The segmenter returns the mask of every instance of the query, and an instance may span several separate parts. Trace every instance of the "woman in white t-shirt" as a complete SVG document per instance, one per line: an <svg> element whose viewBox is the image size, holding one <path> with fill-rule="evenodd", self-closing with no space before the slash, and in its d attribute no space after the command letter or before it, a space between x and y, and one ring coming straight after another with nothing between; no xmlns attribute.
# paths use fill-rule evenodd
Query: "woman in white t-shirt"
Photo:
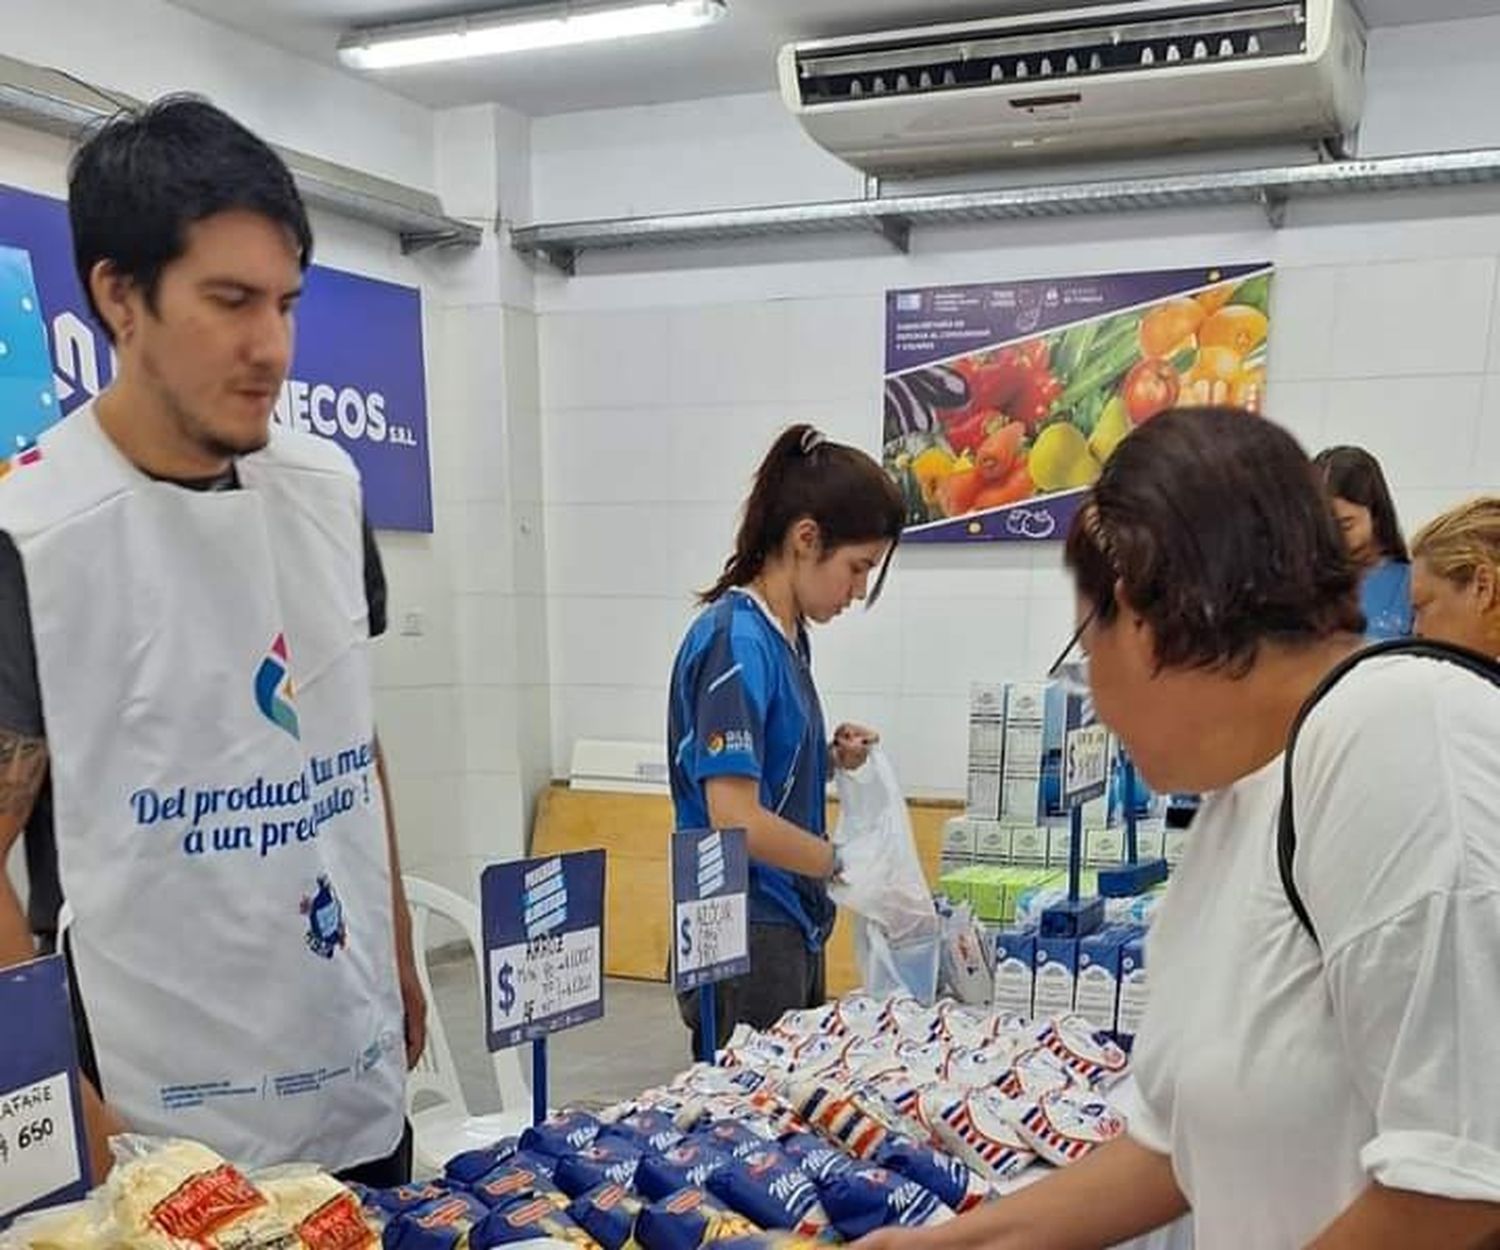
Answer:
<svg viewBox="0 0 1500 1250"><path fill-rule="evenodd" d="M872 1236L870 1250L1039 1250L1109 1246L1190 1212L1199 1250L1480 1247L1500 1234L1500 689L1446 662L1407 656L1369 658L1338 682L1305 720L1294 752L1295 882L1318 937L1302 928L1277 873L1277 833L1284 746L1299 710L1324 677L1360 645L1357 572L1347 560L1312 467L1294 439L1272 423L1233 410L1164 413L1121 443L1075 523L1067 544L1094 702L1156 791L1207 793L1148 943L1151 999L1133 1062L1144 1106L1125 1137L1032 1188L935 1229Z"/></svg>

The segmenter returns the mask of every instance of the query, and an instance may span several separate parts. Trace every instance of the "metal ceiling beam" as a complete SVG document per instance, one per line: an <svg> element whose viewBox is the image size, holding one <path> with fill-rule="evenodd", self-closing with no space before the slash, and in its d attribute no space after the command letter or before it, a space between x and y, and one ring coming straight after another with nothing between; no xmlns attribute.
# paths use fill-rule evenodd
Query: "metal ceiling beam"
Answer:
<svg viewBox="0 0 1500 1250"><path fill-rule="evenodd" d="M477 247L483 235L479 225L444 215L437 196L289 149L275 147L290 170L307 205L382 227L397 235L405 253L432 247ZM130 97L102 90L61 71L42 68L0 55L0 119L74 140L92 125L137 102Z"/></svg>
<svg viewBox="0 0 1500 1250"><path fill-rule="evenodd" d="M966 192L892 196L807 204L513 227L510 242L519 253L548 260L565 256L570 274L579 252L645 246L673 246L815 234L867 234L872 231L891 237L891 223L900 223L905 231L925 226L1235 204L1261 204L1273 226L1281 226L1287 204L1300 199L1395 192L1437 187L1500 183L1500 148L1280 166L1222 172L1084 182Z"/></svg>

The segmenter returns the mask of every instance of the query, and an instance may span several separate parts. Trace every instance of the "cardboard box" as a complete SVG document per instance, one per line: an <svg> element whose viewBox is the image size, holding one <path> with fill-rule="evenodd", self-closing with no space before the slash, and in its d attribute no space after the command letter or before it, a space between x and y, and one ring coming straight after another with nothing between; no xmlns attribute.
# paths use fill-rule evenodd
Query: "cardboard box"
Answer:
<svg viewBox="0 0 1500 1250"><path fill-rule="evenodd" d="M973 683L970 696L967 807L968 814L974 818L994 820L999 817L1002 801L1004 731L1005 727L1005 686L998 684Z"/></svg>
<svg viewBox="0 0 1500 1250"><path fill-rule="evenodd" d="M1075 1010L1097 1030L1113 1033L1116 1028L1122 948L1132 935L1131 931L1121 928L1106 928L1080 940L1075 1001Z"/></svg>
<svg viewBox="0 0 1500 1250"><path fill-rule="evenodd" d="M1148 999L1148 985L1146 959L1146 940L1144 932L1137 929L1121 948L1120 959L1119 994L1117 1012L1116 1037L1127 1050L1131 1047L1145 1013Z"/></svg>
<svg viewBox="0 0 1500 1250"><path fill-rule="evenodd" d="M966 814L972 819L995 820L999 818L1003 807L1003 782L1001 772L997 769L992 771L970 771L967 780Z"/></svg>
<svg viewBox="0 0 1500 1250"><path fill-rule="evenodd" d="M1014 1012L1029 1017L1034 1014L1036 934L1034 929L1002 928L996 932L994 946L994 1010Z"/></svg>
<svg viewBox="0 0 1500 1250"><path fill-rule="evenodd" d="M970 695L968 767L973 771L1000 771L1002 766L1006 707L1006 687L1002 684L972 683Z"/></svg>
<svg viewBox="0 0 1500 1250"><path fill-rule="evenodd" d="M1008 882L1005 868L997 865L978 865L970 871L970 900L975 916L986 923L999 924L1006 922L1005 909Z"/></svg>
<svg viewBox="0 0 1500 1250"><path fill-rule="evenodd" d="M977 863L1006 864L1012 862L1012 829L996 821L986 821L974 820L974 857Z"/></svg>
<svg viewBox="0 0 1500 1250"><path fill-rule="evenodd" d="M1146 860L1163 858L1164 852L1165 826L1160 820L1142 820L1137 824L1137 843L1139 860Z"/></svg>
<svg viewBox="0 0 1500 1250"><path fill-rule="evenodd" d="M1071 837L1070 821L1065 821L1048 825L1048 843L1047 864L1052 867L1066 869L1069 864Z"/></svg>
<svg viewBox="0 0 1500 1250"><path fill-rule="evenodd" d="M1063 706L1060 686L1052 682L1016 682L1006 686L1005 728L1001 819L1017 825L1035 825L1046 819L1043 779L1050 735L1061 739Z"/></svg>
<svg viewBox="0 0 1500 1250"><path fill-rule="evenodd" d="M955 904L970 904L972 900L972 883L973 865L941 873L938 883L938 891Z"/></svg>
<svg viewBox="0 0 1500 1250"><path fill-rule="evenodd" d="M1085 863L1092 868L1117 866L1123 862L1125 857L1125 831L1121 828L1090 829L1085 831Z"/></svg>
<svg viewBox="0 0 1500 1250"><path fill-rule="evenodd" d="M1016 865L1046 866L1048 862L1049 831L1045 826L1015 827L1012 832L1010 859Z"/></svg>
<svg viewBox="0 0 1500 1250"><path fill-rule="evenodd" d="M940 858L940 871L944 872L970 865L974 861L977 826L969 817L960 815L949 818L944 822Z"/></svg>
<svg viewBox="0 0 1500 1250"><path fill-rule="evenodd" d="M1079 941L1075 938L1037 938L1035 958L1034 1013L1040 1019L1069 1013L1074 1011L1079 948Z"/></svg>

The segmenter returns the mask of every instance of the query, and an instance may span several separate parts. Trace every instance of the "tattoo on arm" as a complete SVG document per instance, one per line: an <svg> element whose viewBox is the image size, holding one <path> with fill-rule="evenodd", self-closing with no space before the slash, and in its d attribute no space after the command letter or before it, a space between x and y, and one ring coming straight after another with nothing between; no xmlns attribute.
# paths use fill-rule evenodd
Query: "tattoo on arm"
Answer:
<svg viewBox="0 0 1500 1250"><path fill-rule="evenodd" d="M0 731L0 818L13 817L24 821L30 814L47 768L48 756L45 740L8 731Z"/></svg>

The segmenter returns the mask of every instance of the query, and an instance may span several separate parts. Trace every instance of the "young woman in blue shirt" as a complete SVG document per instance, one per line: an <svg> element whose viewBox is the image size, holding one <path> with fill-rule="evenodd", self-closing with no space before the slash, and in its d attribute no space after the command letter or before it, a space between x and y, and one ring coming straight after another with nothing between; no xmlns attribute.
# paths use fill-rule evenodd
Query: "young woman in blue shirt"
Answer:
<svg viewBox="0 0 1500 1250"><path fill-rule="evenodd" d="M1322 451L1314 460L1324 479L1346 548L1361 570L1361 606L1366 618L1365 639L1369 642L1409 636L1412 632L1410 559L1391 496L1378 460L1366 450L1352 446L1337 446Z"/></svg>
<svg viewBox="0 0 1500 1250"><path fill-rule="evenodd" d="M825 885L839 867L825 827L825 793L831 767L854 769L862 765L877 735L858 725L840 725L830 743L811 667L808 625L827 623L859 600L871 605L878 597L907 515L900 491L877 463L862 451L826 440L813 426L795 425L780 435L757 472L732 553L719 579L699 597L704 608L687 631L672 669L668 732L669 769L677 829L744 828L751 860L749 911L751 972L716 987L716 1043L721 1045L738 1022L766 1028L786 1010L818 1005L824 998L824 947L835 918ZM682 1014L697 1039L698 997L682 997Z"/></svg>

